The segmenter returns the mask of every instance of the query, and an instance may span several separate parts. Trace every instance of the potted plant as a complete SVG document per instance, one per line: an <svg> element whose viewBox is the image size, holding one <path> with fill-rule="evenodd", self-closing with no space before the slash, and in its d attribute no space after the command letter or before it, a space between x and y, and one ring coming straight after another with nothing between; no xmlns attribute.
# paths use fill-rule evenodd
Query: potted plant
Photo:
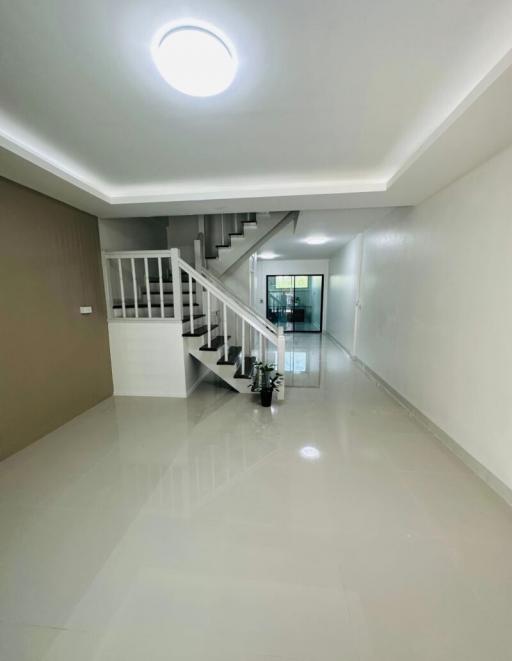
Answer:
<svg viewBox="0 0 512 661"><path fill-rule="evenodd" d="M279 386L282 382L282 375L275 370L275 365L271 364L266 364L262 362L254 363L252 379L254 380L250 386L252 392L260 392L261 404L264 407L270 407L272 402L272 396L274 391L279 391Z"/></svg>

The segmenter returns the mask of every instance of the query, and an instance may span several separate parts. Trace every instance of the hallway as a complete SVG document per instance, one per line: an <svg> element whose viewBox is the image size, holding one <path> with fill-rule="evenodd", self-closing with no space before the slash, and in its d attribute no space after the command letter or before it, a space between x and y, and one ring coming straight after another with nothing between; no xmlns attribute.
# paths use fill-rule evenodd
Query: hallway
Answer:
<svg viewBox="0 0 512 661"><path fill-rule="evenodd" d="M205 383L188 399L111 398L0 464L0 661L384 661L509 661L512 642L512 516L510 508L357 368L326 336L295 336L288 340L289 368L296 387L289 387L284 403L265 410L253 399Z"/></svg>

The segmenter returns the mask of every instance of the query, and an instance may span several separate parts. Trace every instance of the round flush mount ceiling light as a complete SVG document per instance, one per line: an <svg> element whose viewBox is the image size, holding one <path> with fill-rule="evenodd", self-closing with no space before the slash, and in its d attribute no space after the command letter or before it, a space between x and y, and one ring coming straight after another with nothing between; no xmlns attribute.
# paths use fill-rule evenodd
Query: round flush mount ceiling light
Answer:
<svg viewBox="0 0 512 661"><path fill-rule="evenodd" d="M327 237L323 236L310 236L304 240L306 244L313 245L322 245L328 242L329 240Z"/></svg>
<svg viewBox="0 0 512 661"><path fill-rule="evenodd" d="M315 460L320 458L320 451L316 447L310 446L306 446L301 448L299 452L302 458L310 460Z"/></svg>
<svg viewBox="0 0 512 661"><path fill-rule="evenodd" d="M198 97L207 97L219 94L227 89L233 81L237 71L237 60L235 51L228 39L212 26L198 21L184 21L184 22L168 24L156 33L151 46L152 57L160 73L169 85L185 94Z"/></svg>

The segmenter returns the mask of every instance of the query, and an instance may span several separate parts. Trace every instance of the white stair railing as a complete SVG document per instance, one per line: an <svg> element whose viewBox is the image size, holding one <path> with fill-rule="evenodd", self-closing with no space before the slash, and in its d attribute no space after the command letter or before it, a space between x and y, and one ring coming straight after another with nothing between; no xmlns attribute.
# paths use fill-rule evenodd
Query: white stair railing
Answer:
<svg viewBox="0 0 512 661"><path fill-rule="evenodd" d="M182 289L172 287L171 279L172 271L171 251L126 251L104 252L102 256L105 289L109 318L138 319L182 319L175 314L182 312ZM193 292L188 292L188 303L191 310L193 306Z"/></svg>
<svg viewBox="0 0 512 661"><path fill-rule="evenodd" d="M275 352L276 369L284 376L285 362L285 339L283 330L262 317L225 288L222 283L208 272L196 270L180 257L179 249L159 251L126 251L104 252L102 256L106 299L109 319L128 319L136 321L160 321L164 319L188 323L190 332L194 333L196 325L205 325L204 321L194 318L194 306L198 311L198 317L206 319L207 346L212 347L214 321L218 320L221 326L224 360L229 361L229 336L233 338L231 346L241 346L240 361L244 372L246 357L253 357L259 362L266 362L269 348ZM284 398L284 382L278 395L279 400ZM183 314L188 307L188 314Z"/></svg>
<svg viewBox="0 0 512 661"><path fill-rule="evenodd" d="M232 298L241 306L245 309L263 324L268 327L271 332L278 334L278 327L270 321L256 312L233 292L217 277L210 271L203 267L196 267L196 270L218 288L222 290L228 296Z"/></svg>
<svg viewBox="0 0 512 661"><path fill-rule="evenodd" d="M179 257L179 249L172 249L172 263L178 262L180 272L187 274L190 283L195 283L206 291L207 300L216 302L221 308L222 334L224 342L224 357L227 362L229 353L229 335L231 331L236 343L241 340L241 366L245 369L245 355L254 356L258 362L266 362L267 347L268 343L274 348L277 358L276 367L279 372L284 375L285 361L285 339L282 327L278 328L258 315L250 308L228 293L211 278L195 269L189 264ZM206 317L208 341L208 346L211 346L211 329L212 321L209 313ZM284 381L278 394L279 399L284 399ZM229 326L228 311L231 312L232 322ZM241 333L237 332L240 326ZM246 333L247 327L250 332Z"/></svg>

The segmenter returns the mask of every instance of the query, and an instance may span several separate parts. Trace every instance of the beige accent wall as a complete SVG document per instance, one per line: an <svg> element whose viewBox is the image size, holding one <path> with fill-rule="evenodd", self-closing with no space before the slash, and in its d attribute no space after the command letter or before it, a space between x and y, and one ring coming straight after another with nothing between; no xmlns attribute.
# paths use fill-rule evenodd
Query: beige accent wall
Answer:
<svg viewBox="0 0 512 661"><path fill-rule="evenodd" d="M9 456L112 394L112 383L97 218L4 179L0 178L0 459ZM93 315L81 315L79 307L92 305Z"/></svg>

